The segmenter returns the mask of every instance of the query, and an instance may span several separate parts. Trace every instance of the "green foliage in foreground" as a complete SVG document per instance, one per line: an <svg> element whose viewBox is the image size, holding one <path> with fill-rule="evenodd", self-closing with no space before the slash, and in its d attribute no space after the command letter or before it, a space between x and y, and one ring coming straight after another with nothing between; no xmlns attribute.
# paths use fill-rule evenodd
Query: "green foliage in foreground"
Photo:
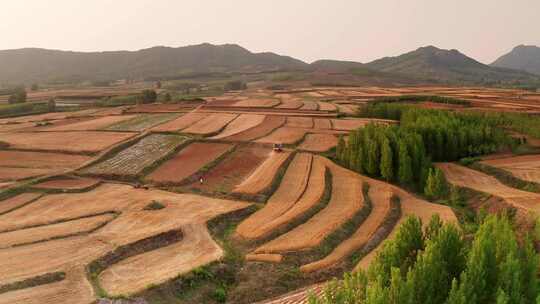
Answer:
<svg viewBox="0 0 540 304"><path fill-rule="evenodd" d="M416 303L447 304L460 304L491 303L522 304L535 303L538 291L538 281L536 275L539 264L539 256L535 253L532 243L528 238L520 245L510 222L506 217L487 216L470 242L454 224L443 224L436 215L423 231L421 221L415 217L408 218L400 228L394 238L385 242L382 249L366 271L361 270L352 274L347 274L342 281L336 280L328 284L323 295L319 297L311 295L309 304L357 304L412 304Z"/></svg>
<svg viewBox="0 0 540 304"><path fill-rule="evenodd" d="M14 104L0 105L0 117L35 114L44 113L48 111L48 106L47 102L38 102L34 103L18 103Z"/></svg>
<svg viewBox="0 0 540 304"><path fill-rule="evenodd" d="M448 104L452 104L465 106L469 106L472 104L466 100L449 97L433 95L402 95L400 96L392 96L376 98L370 102L382 102L386 103L401 102L403 103L408 102L430 102Z"/></svg>

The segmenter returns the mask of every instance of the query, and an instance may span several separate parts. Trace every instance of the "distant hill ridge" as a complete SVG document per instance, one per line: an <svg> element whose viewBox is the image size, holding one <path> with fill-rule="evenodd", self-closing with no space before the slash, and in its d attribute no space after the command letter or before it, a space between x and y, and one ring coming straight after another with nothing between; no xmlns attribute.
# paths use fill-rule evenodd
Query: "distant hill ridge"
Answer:
<svg viewBox="0 0 540 304"><path fill-rule="evenodd" d="M269 52L254 53L236 44L213 45L205 43L201 44L175 48L160 46L135 51L77 52L30 48L0 51L0 84L16 84L23 83L65 81L75 82L100 80L170 78L209 73L252 73L274 71L298 71L308 73L349 75L366 79L373 79L380 83L411 82L425 82L451 84L507 84L540 83L540 77L523 71L485 65L455 50L444 50L432 46L422 47L414 51L395 57L387 57L365 64L351 61L321 60L308 64L298 59Z"/></svg>
<svg viewBox="0 0 540 304"><path fill-rule="evenodd" d="M519 45L510 52L502 56L492 63L491 66L521 70L540 75L540 47L527 45Z"/></svg>

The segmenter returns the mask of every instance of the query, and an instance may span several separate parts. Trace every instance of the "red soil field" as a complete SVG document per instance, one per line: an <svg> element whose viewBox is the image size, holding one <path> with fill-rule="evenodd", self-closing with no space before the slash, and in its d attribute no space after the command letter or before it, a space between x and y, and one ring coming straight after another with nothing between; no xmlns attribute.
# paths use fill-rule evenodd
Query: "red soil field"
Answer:
<svg viewBox="0 0 540 304"><path fill-rule="evenodd" d="M244 257L246 261L267 262L274 263L279 263L283 260L283 256L279 254L248 254Z"/></svg>
<svg viewBox="0 0 540 304"><path fill-rule="evenodd" d="M270 187L273 180L278 171L287 159L290 157L291 153L287 151L280 152L271 152L267 159L249 176L245 179L237 186L235 187L234 192L238 193L255 194L259 193Z"/></svg>
<svg viewBox="0 0 540 304"><path fill-rule="evenodd" d="M18 133L0 134L0 141L7 142L11 148L20 149L48 151L87 152L98 152L127 139L135 135L132 133L107 132L85 131L76 131L74 132L47 132L25 133Z"/></svg>
<svg viewBox="0 0 540 304"><path fill-rule="evenodd" d="M255 127L261 124L265 119L265 115L249 114L241 114L241 115L225 127L225 129L217 135L211 138L216 139L220 139L228 137L245 131Z"/></svg>
<svg viewBox="0 0 540 304"><path fill-rule="evenodd" d="M280 109L298 109L305 105L304 104L301 100L283 100L282 98L281 104L275 107L275 108Z"/></svg>
<svg viewBox="0 0 540 304"><path fill-rule="evenodd" d="M277 100L273 99L245 99L247 100L242 100L235 103L231 106L242 107L273 107L281 103Z"/></svg>
<svg viewBox="0 0 540 304"><path fill-rule="evenodd" d="M195 123L191 126L181 132L186 133L204 135L208 135L217 133L221 130L228 124L239 116L236 114L231 114L221 113L219 114L214 114L207 116L201 120Z"/></svg>
<svg viewBox="0 0 540 304"><path fill-rule="evenodd" d="M59 179L56 179L43 182L32 186L33 188L44 189L56 189L77 190L81 190L89 188L97 185L100 181L95 179L83 178L63 178Z"/></svg>
<svg viewBox="0 0 540 304"><path fill-rule="evenodd" d="M313 128L314 122L313 123L313 118L309 117L287 117L287 120L286 127L297 128L304 128L308 129Z"/></svg>
<svg viewBox="0 0 540 304"><path fill-rule="evenodd" d="M286 117L282 116L266 116L263 122L259 125L253 128L226 138L224 138L225 140L238 141L251 141L263 137L267 135L276 129L284 125L286 121Z"/></svg>
<svg viewBox="0 0 540 304"><path fill-rule="evenodd" d="M42 196L42 194L38 193L23 193L16 196L0 201L0 214L3 214L20 207L25 205L33 201Z"/></svg>
<svg viewBox="0 0 540 304"><path fill-rule="evenodd" d="M271 133L271 134L255 141L260 143L281 144L293 144L299 142L304 137L306 133L306 129L296 128L281 127Z"/></svg>
<svg viewBox="0 0 540 304"><path fill-rule="evenodd" d="M301 153L296 155L287 170L279 187L276 191L270 198L263 209L256 212L241 223L237 228L236 233L243 238L254 239L258 238L262 236L261 231L257 231L260 227L270 222L290 209L300 198L305 191L308 184L313 156L310 154Z"/></svg>
<svg viewBox="0 0 540 304"><path fill-rule="evenodd" d="M332 119L332 123L334 131L335 130L339 130L350 131L363 127L368 124L371 120L361 119Z"/></svg>
<svg viewBox="0 0 540 304"><path fill-rule="evenodd" d="M194 143L183 149L174 157L160 166L146 177L147 180L158 183L178 183L198 172L202 168L216 159L231 149L234 145L217 143Z"/></svg>
<svg viewBox="0 0 540 304"><path fill-rule="evenodd" d="M337 145L338 141L337 137L335 135L327 134L307 134L303 142L299 145L299 149L307 151L316 152L324 152L329 150Z"/></svg>
<svg viewBox="0 0 540 304"><path fill-rule="evenodd" d="M244 146L242 147L237 147L235 151L228 155L216 166L209 171L203 174L204 183L202 184L198 181L193 182L189 187L210 192L223 192L230 193L235 186L255 171L271 154L272 150L266 147L250 146Z"/></svg>
<svg viewBox="0 0 540 304"><path fill-rule="evenodd" d="M134 118L134 115L126 115L122 116L106 116L89 120L74 123L60 126L54 126L44 130L51 131L87 131L103 129L113 124Z"/></svg>
<svg viewBox="0 0 540 304"><path fill-rule="evenodd" d="M126 109L126 113L158 113L179 112L186 112L192 110L202 103L179 103L177 104L150 104L138 105L127 110Z"/></svg>
<svg viewBox="0 0 540 304"><path fill-rule="evenodd" d="M76 168L88 161L92 159L91 157L82 155L77 155L43 152L38 152L16 151L5 150L0 152L0 166L24 167L33 168L61 168L70 169Z"/></svg>
<svg viewBox="0 0 540 304"><path fill-rule="evenodd" d="M35 126L35 123L29 122L25 122L27 123L18 123L4 124L0 124L0 132L10 132L32 128Z"/></svg>
<svg viewBox="0 0 540 304"><path fill-rule="evenodd" d="M191 112L176 119L171 121L152 128L153 131L172 132L178 131L188 127L208 116L208 114L199 113Z"/></svg>

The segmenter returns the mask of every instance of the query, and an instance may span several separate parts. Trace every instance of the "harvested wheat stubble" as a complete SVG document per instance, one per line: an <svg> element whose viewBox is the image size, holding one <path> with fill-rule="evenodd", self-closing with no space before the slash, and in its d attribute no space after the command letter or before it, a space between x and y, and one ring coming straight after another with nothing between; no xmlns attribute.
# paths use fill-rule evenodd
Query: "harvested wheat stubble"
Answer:
<svg viewBox="0 0 540 304"><path fill-rule="evenodd" d="M371 200L372 205L372 209L370 214L352 236L340 244L327 256L320 260L301 266L301 271L306 272L311 272L326 268L334 265L362 247L372 238L384 221L391 208L391 199L393 195L391 188L383 183L371 182L368 194Z"/></svg>
<svg viewBox="0 0 540 304"><path fill-rule="evenodd" d="M347 114L352 115L356 113L358 109L358 106L354 105L346 104L336 104L339 110L339 112Z"/></svg>
<svg viewBox="0 0 540 304"><path fill-rule="evenodd" d="M13 291L0 295L0 304L11 304L15 303L20 304L89 304L96 302L93 289L91 285L86 279L86 273L83 266L76 266L66 272L66 277L62 281L30 288Z"/></svg>
<svg viewBox="0 0 540 304"><path fill-rule="evenodd" d="M82 155L75 155L45 152L14 151L5 150L0 152L0 166L36 168L59 168L70 169L78 167L91 159L91 157Z"/></svg>
<svg viewBox="0 0 540 304"><path fill-rule="evenodd" d="M387 184L400 199L401 214L402 214L401 218L395 226L387 239L391 239L395 234L401 225L408 217L413 216L419 217L422 221L424 228L429 222L433 215L437 214L443 222L452 223L457 223L457 219L453 211L450 207L438 204L434 204L418 198L400 188ZM354 270L359 270L361 269L366 270L371 262L378 255L384 244L382 241L377 247L359 261Z"/></svg>
<svg viewBox="0 0 540 304"><path fill-rule="evenodd" d="M231 149L234 146L230 144L214 143L201 143L197 142L191 144L180 151L176 156L159 166L159 167L146 177L147 180L158 183L179 183L196 173L208 164L209 164Z"/></svg>
<svg viewBox="0 0 540 304"><path fill-rule="evenodd" d="M100 181L95 179L85 178L59 178L61 179L56 179L43 182L32 186L33 188L42 189L56 189L77 190L81 190L96 186Z"/></svg>
<svg viewBox="0 0 540 304"><path fill-rule="evenodd" d="M20 123L4 124L0 124L0 132L5 132L16 131L34 127L35 125L35 123L29 122L25 123Z"/></svg>
<svg viewBox="0 0 540 304"><path fill-rule="evenodd" d="M228 137L224 138L225 140L238 141L251 141L256 139L267 135L276 129L284 125L286 121L286 117L282 116L266 116L263 122L259 125L255 127L239 133Z"/></svg>
<svg viewBox="0 0 540 304"><path fill-rule="evenodd" d="M332 124L330 120L330 119L319 118L315 118L313 128L316 129L332 129Z"/></svg>
<svg viewBox="0 0 540 304"><path fill-rule="evenodd" d="M155 285L160 284L179 275L189 272L193 269L202 266L219 259L223 256L223 250L217 245L208 232L204 224L192 224L181 227L185 237L180 242L155 250L132 257L113 265L102 273L99 277L102 286L109 294L114 296L128 294L132 294L144 290L151 284Z"/></svg>
<svg viewBox="0 0 540 304"><path fill-rule="evenodd" d="M248 177L240 184L234 188L234 193L256 194L261 192L270 187L274 178L278 171L285 162L290 156L291 153L287 151L281 152L271 152L267 159Z"/></svg>
<svg viewBox="0 0 540 304"><path fill-rule="evenodd" d="M307 134L303 142L299 147L299 149L314 152L323 152L327 151L331 149L337 145L338 141L337 137L335 135L327 134Z"/></svg>
<svg viewBox="0 0 540 304"><path fill-rule="evenodd" d="M232 106L241 107L273 107L277 105L279 105L280 101L273 99L246 99L237 102L232 105Z"/></svg>
<svg viewBox="0 0 540 304"><path fill-rule="evenodd" d="M49 225L0 233L0 249L4 249L13 246L47 240L54 238L59 238L80 233L87 232L99 227L112 220L115 216L112 214L105 214L92 217L84 218L76 220Z"/></svg>
<svg viewBox="0 0 540 304"><path fill-rule="evenodd" d="M318 110L319 106L320 105L316 102L307 100L304 100L304 105L299 109L304 110L309 110L313 111Z"/></svg>
<svg viewBox="0 0 540 304"><path fill-rule="evenodd" d="M319 107L319 110L323 111L327 111L332 112L337 111L337 109L336 105L333 104L328 102L323 102L319 101L318 103Z"/></svg>
<svg viewBox="0 0 540 304"><path fill-rule="evenodd" d="M261 124L265 119L265 115L249 114L242 114L237 118L225 127L225 129L217 135L211 138L216 139L220 139L228 137L242 132L255 127Z"/></svg>
<svg viewBox="0 0 540 304"><path fill-rule="evenodd" d="M447 179L450 183L461 187L470 188L474 190L490 194L501 198L510 204L520 209L540 214L540 194L536 193L528 192L509 187L503 184L495 178L484 173L458 165L449 163L440 163L436 166L444 171Z"/></svg>
<svg viewBox="0 0 540 304"><path fill-rule="evenodd" d="M313 118L309 117L287 117L287 122L285 126L287 127L296 128L304 128L308 129L313 128L314 122L313 123Z"/></svg>
<svg viewBox="0 0 540 304"><path fill-rule="evenodd" d="M255 253L276 253L290 251L294 251L311 248L317 246L324 238L350 219L361 208L364 203L362 188L362 181L359 176L355 173L338 166L324 158L326 165L332 173L332 192L330 200L326 207L303 224L256 249Z"/></svg>
<svg viewBox="0 0 540 304"><path fill-rule="evenodd" d="M122 121L109 126L104 129L115 131L142 131L164 123L169 121L178 117L179 114L173 113L168 113L164 114L147 114L139 115L131 119Z"/></svg>
<svg viewBox="0 0 540 304"><path fill-rule="evenodd" d="M64 125L59 126L55 126L48 128L43 129L49 131L87 131L103 129L113 124L131 119L136 116L130 115L126 115L124 116L106 116L80 122Z"/></svg>
<svg viewBox="0 0 540 304"><path fill-rule="evenodd" d="M230 193L234 187L236 185L256 170L256 169L262 162L266 160L272 151L270 148L258 146L241 146L236 148L233 152L229 154L214 167L203 174L204 181L201 185L200 181L195 181L187 187L193 189L197 189L209 192L213 192Z"/></svg>
<svg viewBox="0 0 540 304"><path fill-rule="evenodd" d="M187 137L165 134L152 134L143 138L133 145L121 151L113 157L103 161L88 168L81 171L86 174L101 175L130 176L135 176L139 174L146 168L150 166L155 162L161 159L173 151L187 140Z"/></svg>
<svg viewBox="0 0 540 304"><path fill-rule="evenodd" d="M267 236L275 230L280 228L297 219L300 217L320 202L324 194L325 188L325 178L326 168L323 159L318 156L314 156L312 163L312 166L306 190L298 200L287 210L270 221L262 224L252 233L258 237L258 238Z"/></svg>
<svg viewBox="0 0 540 304"><path fill-rule="evenodd" d="M247 261L258 262L264 262L279 263L283 260L283 256L279 254L248 254L244 257Z"/></svg>
<svg viewBox="0 0 540 304"><path fill-rule="evenodd" d="M192 125L192 126L185 129L181 132L186 133L204 135L208 135L217 133L221 130L228 124L236 118L238 117L238 114L231 114L221 113L219 114L212 114L201 120Z"/></svg>
<svg viewBox="0 0 540 304"><path fill-rule="evenodd" d="M91 153L98 152L127 139L135 135L132 133L106 132L83 131L81 132L42 132L20 133L10 133L0 134L0 141L6 142L10 144L11 148L44 151L61 151L85 153Z"/></svg>
<svg viewBox="0 0 540 304"><path fill-rule="evenodd" d="M195 103L189 103L167 104L148 104L138 105L127 110L126 113L156 113L179 112L185 112L193 109L202 103L197 102Z"/></svg>
<svg viewBox="0 0 540 304"><path fill-rule="evenodd" d="M283 144L293 144L298 142L304 137L306 133L306 129L296 128L281 127L276 130L270 134L256 141L260 143Z"/></svg>
<svg viewBox="0 0 540 304"><path fill-rule="evenodd" d="M482 161L482 163L498 168L508 171L515 176L521 179L532 182L540 183L540 155L524 155L522 156L517 156L505 158L495 159Z"/></svg>
<svg viewBox="0 0 540 304"><path fill-rule="evenodd" d="M264 208L256 212L241 223L238 227L236 232L239 236L250 239L261 238L261 234L257 229L287 212L300 198L306 190L311 170L313 157L311 154L299 153L294 158L287 170L278 189L270 198Z"/></svg>
<svg viewBox="0 0 540 304"><path fill-rule="evenodd" d="M164 132L173 132L181 130L190 126L196 123L206 117L208 117L208 114L200 113L190 112L178 118L168 122L152 128L153 131Z"/></svg>
<svg viewBox="0 0 540 304"><path fill-rule="evenodd" d="M25 205L35 200L41 196L43 194L37 193L23 193L5 200L0 201L0 214L3 214L20 207Z"/></svg>
<svg viewBox="0 0 540 304"><path fill-rule="evenodd" d="M13 181L20 180L57 173L61 170L58 169L44 168L31 168L9 167L0 167L0 181Z"/></svg>

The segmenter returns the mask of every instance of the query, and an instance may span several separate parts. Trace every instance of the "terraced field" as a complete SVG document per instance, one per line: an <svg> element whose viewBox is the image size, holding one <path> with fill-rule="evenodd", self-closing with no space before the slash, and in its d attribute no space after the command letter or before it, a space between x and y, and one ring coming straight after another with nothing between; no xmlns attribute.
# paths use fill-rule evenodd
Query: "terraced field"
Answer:
<svg viewBox="0 0 540 304"><path fill-rule="evenodd" d="M179 146L185 142L187 138L182 136L161 134L153 134L143 138L133 145L121 151L112 157L83 170L81 172L85 174L111 176L120 176L133 177L139 175L146 168L175 150Z"/></svg>
<svg viewBox="0 0 540 304"><path fill-rule="evenodd" d="M147 114L139 115L128 120L124 120L120 122L116 123L105 128L105 130L118 131L142 131L167 122L177 118L180 114L172 113L166 113L164 114Z"/></svg>
<svg viewBox="0 0 540 304"><path fill-rule="evenodd" d="M234 188L234 193L255 194L260 193L269 188L271 185L278 171L284 164L291 154L290 152L286 151L280 153L272 152L264 162L250 175Z"/></svg>
<svg viewBox="0 0 540 304"><path fill-rule="evenodd" d="M109 126L114 124L135 118L135 116L129 115L123 116L106 116L69 124L47 128L44 130L51 131L92 131L96 130L105 129Z"/></svg>
<svg viewBox="0 0 540 304"><path fill-rule="evenodd" d="M525 155L523 156L517 156L505 158L495 159L488 160L482 161L482 163L501 169L505 170L517 177L524 180L537 183L540 183L540 155Z"/></svg>
<svg viewBox="0 0 540 304"><path fill-rule="evenodd" d="M304 137L306 133L306 129L296 128L282 127L277 129L268 135L255 141L260 143L277 144L293 144L299 142Z"/></svg>
<svg viewBox="0 0 540 304"><path fill-rule="evenodd" d="M201 135L205 136L215 134L219 132L224 128L232 121L239 116L236 114L212 114L195 123L182 131L184 133Z"/></svg>
<svg viewBox="0 0 540 304"><path fill-rule="evenodd" d="M168 122L155 127L151 130L159 132L172 132L179 131L188 127L208 116L206 114L200 113L191 112L184 115L178 118Z"/></svg>
<svg viewBox="0 0 540 304"><path fill-rule="evenodd" d="M214 139L221 139L230 137L256 127L262 123L265 119L265 115L249 114L242 114L237 118L225 127L225 129L217 135L211 138Z"/></svg>
<svg viewBox="0 0 540 304"><path fill-rule="evenodd" d="M303 142L299 145L298 149L313 152L325 152L331 149L336 146L337 146L338 140L336 136L331 134L307 134Z"/></svg>

